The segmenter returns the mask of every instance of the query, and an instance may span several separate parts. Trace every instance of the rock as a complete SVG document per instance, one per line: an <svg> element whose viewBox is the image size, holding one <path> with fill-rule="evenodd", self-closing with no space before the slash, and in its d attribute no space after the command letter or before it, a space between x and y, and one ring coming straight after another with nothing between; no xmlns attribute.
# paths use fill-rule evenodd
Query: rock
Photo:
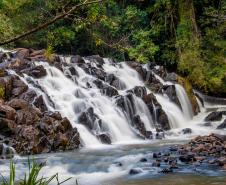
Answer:
<svg viewBox="0 0 226 185"><path fill-rule="evenodd" d="M196 161L195 160L194 156L196 156L192 153L188 153L188 154L180 156L179 159L181 162L188 163Z"/></svg>
<svg viewBox="0 0 226 185"><path fill-rule="evenodd" d="M141 157L140 162L146 162L149 161L145 158L142 158Z"/></svg>
<svg viewBox="0 0 226 185"><path fill-rule="evenodd" d="M213 112L209 114L205 119L205 121L220 121L222 118L222 112Z"/></svg>
<svg viewBox="0 0 226 185"><path fill-rule="evenodd" d="M103 133L98 135L97 136L97 137L102 143L107 144L111 144L111 140L109 135L105 133Z"/></svg>
<svg viewBox="0 0 226 185"><path fill-rule="evenodd" d="M176 104L182 109L181 106L180 102L177 96L175 85L164 85L162 89L164 93L168 96L170 100Z"/></svg>
<svg viewBox="0 0 226 185"><path fill-rule="evenodd" d="M147 95L147 92L145 87L139 86L137 86L132 89L127 92L130 92L134 94L138 97L142 98Z"/></svg>
<svg viewBox="0 0 226 185"><path fill-rule="evenodd" d="M98 55L94 55L86 57L88 59L92 62L94 62L97 66L98 67L102 68L101 67L103 66L104 62L103 58Z"/></svg>
<svg viewBox="0 0 226 185"><path fill-rule="evenodd" d="M79 55L74 55L76 56L72 56L71 59L71 63L77 63L75 64L81 63L79 64L84 63L85 63L84 59Z"/></svg>
<svg viewBox="0 0 226 185"><path fill-rule="evenodd" d="M4 118L15 121L16 117L16 113L15 109L7 105L4 105L0 104L0 117L3 118Z"/></svg>
<svg viewBox="0 0 226 185"><path fill-rule="evenodd" d="M179 151L178 150L178 148L176 146L172 146L168 149L173 152Z"/></svg>
<svg viewBox="0 0 226 185"><path fill-rule="evenodd" d="M100 89L101 89L101 93L105 95L110 97L117 96L118 94L118 93L117 89L113 88L114 87L108 86L109 85L103 83L103 82L99 80L95 80L93 81L96 86Z"/></svg>
<svg viewBox="0 0 226 185"><path fill-rule="evenodd" d="M165 79L163 80L173 82L177 82L178 78L177 80L178 76L176 73L172 72L173 73L167 73Z"/></svg>
<svg viewBox="0 0 226 185"><path fill-rule="evenodd" d="M171 168L165 168L161 170L160 173L172 173L173 171L173 169Z"/></svg>
<svg viewBox="0 0 226 185"><path fill-rule="evenodd" d="M38 108L43 112L47 111L48 109L45 103L42 95L41 95L37 97L34 102L34 105Z"/></svg>
<svg viewBox="0 0 226 185"><path fill-rule="evenodd" d="M7 97L15 98L17 97L28 90L28 86L16 76L12 76L12 87L8 87L13 89L10 89L9 88L9 95L8 93ZM10 91L11 90L11 93Z"/></svg>
<svg viewBox="0 0 226 185"><path fill-rule="evenodd" d="M19 58L21 60L27 59L28 58L30 54L30 50L25 48L18 48L15 54L17 58Z"/></svg>
<svg viewBox="0 0 226 185"><path fill-rule="evenodd" d="M139 134L141 134L141 136L148 139L152 139L153 135L152 137L152 132L150 131L146 131L145 126L141 119L140 120L140 116L138 115L137 115L133 117L133 127L139 131Z"/></svg>
<svg viewBox="0 0 226 185"><path fill-rule="evenodd" d="M219 129L226 129L226 118L223 122L224 123L222 123L216 128Z"/></svg>
<svg viewBox="0 0 226 185"><path fill-rule="evenodd" d="M39 78L43 77L47 75L46 69L41 65L37 65L39 66L35 66L25 70L23 72L29 75L30 76L34 77L35 78Z"/></svg>
<svg viewBox="0 0 226 185"><path fill-rule="evenodd" d="M0 134L5 136L9 136L14 133L14 129L16 128L16 125L14 121L4 118L0 118Z"/></svg>
<svg viewBox="0 0 226 185"><path fill-rule="evenodd" d="M182 133L185 134L191 134L192 133L192 129L190 128L186 128L182 130Z"/></svg>
<svg viewBox="0 0 226 185"><path fill-rule="evenodd" d="M6 104L18 111L19 110L27 108L29 105L30 104L26 101L22 99L14 98L16 99L13 99Z"/></svg>
<svg viewBox="0 0 226 185"><path fill-rule="evenodd" d="M142 171L142 170L138 168L134 168L130 170L129 173L131 175L136 175L143 172Z"/></svg>

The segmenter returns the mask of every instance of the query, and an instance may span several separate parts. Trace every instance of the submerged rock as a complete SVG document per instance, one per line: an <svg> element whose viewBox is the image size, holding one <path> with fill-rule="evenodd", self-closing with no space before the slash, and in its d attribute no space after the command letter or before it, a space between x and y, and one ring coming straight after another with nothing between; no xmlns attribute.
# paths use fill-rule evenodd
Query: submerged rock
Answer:
<svg viewBox="0 0 226 185"><path fill-rule="evenodd" d="M138 168L134 168L130 170L129 173L131 175L136 175L143 172L142 171L142 170Z"/></svg>
<svg viewBox="0 0 226 185"><path fill-rule="evenodd" d="M222 112L212 112L209 114L208 115L205 119L205 121L220 121L222 118Z"/></svg>
<svg viewBox="0 0 226 185"><path fill-rule="evenodd" d="M226 129L226 118L223 122L224 123L222 123L216 128L219 129Z"/></svg>

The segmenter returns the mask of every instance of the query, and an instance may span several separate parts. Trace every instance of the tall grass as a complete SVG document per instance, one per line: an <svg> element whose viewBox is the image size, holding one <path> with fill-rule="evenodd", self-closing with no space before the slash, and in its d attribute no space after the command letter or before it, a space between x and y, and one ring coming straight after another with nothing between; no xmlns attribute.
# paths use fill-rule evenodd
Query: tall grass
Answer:
<svg viewBox="0 0 226 185"><path fill-rule="evenodd" d="M43 164L38 164L36 161L32 160L32 164L29 158L28 160L28 164L29 170L28 174L25 174L24 178L17 181L15 181L16 171L15 165L13 161L10 162L10 172L9 179L7 179L1 175L2 178L0 180L0 185L49 185L49 184L54 182L55 184L60 185L71 179L72 178L69 178L61 182L60 182L58 177L58 173L50 177L38 177L40 176L40 172L44 166ZM76 183L77 185L77 182Z"/></svg>

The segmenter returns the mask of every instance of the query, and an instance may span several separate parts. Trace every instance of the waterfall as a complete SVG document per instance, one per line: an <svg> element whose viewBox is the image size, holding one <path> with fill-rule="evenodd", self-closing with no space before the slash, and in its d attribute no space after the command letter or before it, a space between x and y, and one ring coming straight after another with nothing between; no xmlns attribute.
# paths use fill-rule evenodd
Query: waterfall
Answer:
<svg viewBox="0 0 226 185"><path fill-rule="evenodd" d="M182 109L183 112L185 116L188 120L191 120L194 115L193 113L192 106L188 97L184 89L181 85L177 84L175 84L177 96L180 102Z"/></svg>
<svg viewBox="0 0 226 185"><path fill-rule="evenodd" d="M138 141L145 137L148 138L148 134L156 132L155 127L159 125L157 117L157 110L160 106L167 116L171 128L184 128L188 122L193 116L191 105L184 89L179 85L166 82L159 76L147 70L147 75L154 74L157 79L164 85L175 85L176 93L178 99L181 105L181 108L173 102L164 94L154 94L159 105L152 103L149 107L143 100L143 96L153 92L145 87L144 82L137 71L128 66L125 62L120 63L116 63L108 59L104 59L102 64L98 63L95 59L84 58L82 63L71 62L72 57L60 57L61 61L61 67L56 67L45 62L35 62L35 65L42 65L48 73L45 77L37 79L25 74L20 77L25 83L39 95L42 95L45 103L49 111L59 111L61 114L69 119L73 126L77 128L83 145L88 146L97 146L102 145L101 135L104 134L109 137L112 143L130 143L133 141Z"/></svg>

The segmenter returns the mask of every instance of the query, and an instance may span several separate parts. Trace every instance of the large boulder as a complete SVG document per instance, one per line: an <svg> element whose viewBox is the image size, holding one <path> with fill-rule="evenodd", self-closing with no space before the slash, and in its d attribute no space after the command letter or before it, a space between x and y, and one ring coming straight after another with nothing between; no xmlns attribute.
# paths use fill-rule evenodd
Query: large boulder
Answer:
<svg viewBox="0 0 226 185"><path fill-rule="evenodd" d="M46 69L41 65L37 65L39 66L34 66L30 68L23 70L24 73L28 74L28 75L33 77L35 78L39 78L43 77L47 75Z"/></svg>
<svg viewBox="0 0 226 185"><path fill-rule="evenodd" d="M0 104L0 117L3 118L4 118L15 121L16 117L16 113L15 109L7 105Z"/></svg>
<svg viewBox="0 0 226 185"><path fill-rule="evenodd" d="M107 144L111 144L111 139L109 135L110 134L104 133L100 133L102 134L97 135L97 137L102 143Z"/></svg>

